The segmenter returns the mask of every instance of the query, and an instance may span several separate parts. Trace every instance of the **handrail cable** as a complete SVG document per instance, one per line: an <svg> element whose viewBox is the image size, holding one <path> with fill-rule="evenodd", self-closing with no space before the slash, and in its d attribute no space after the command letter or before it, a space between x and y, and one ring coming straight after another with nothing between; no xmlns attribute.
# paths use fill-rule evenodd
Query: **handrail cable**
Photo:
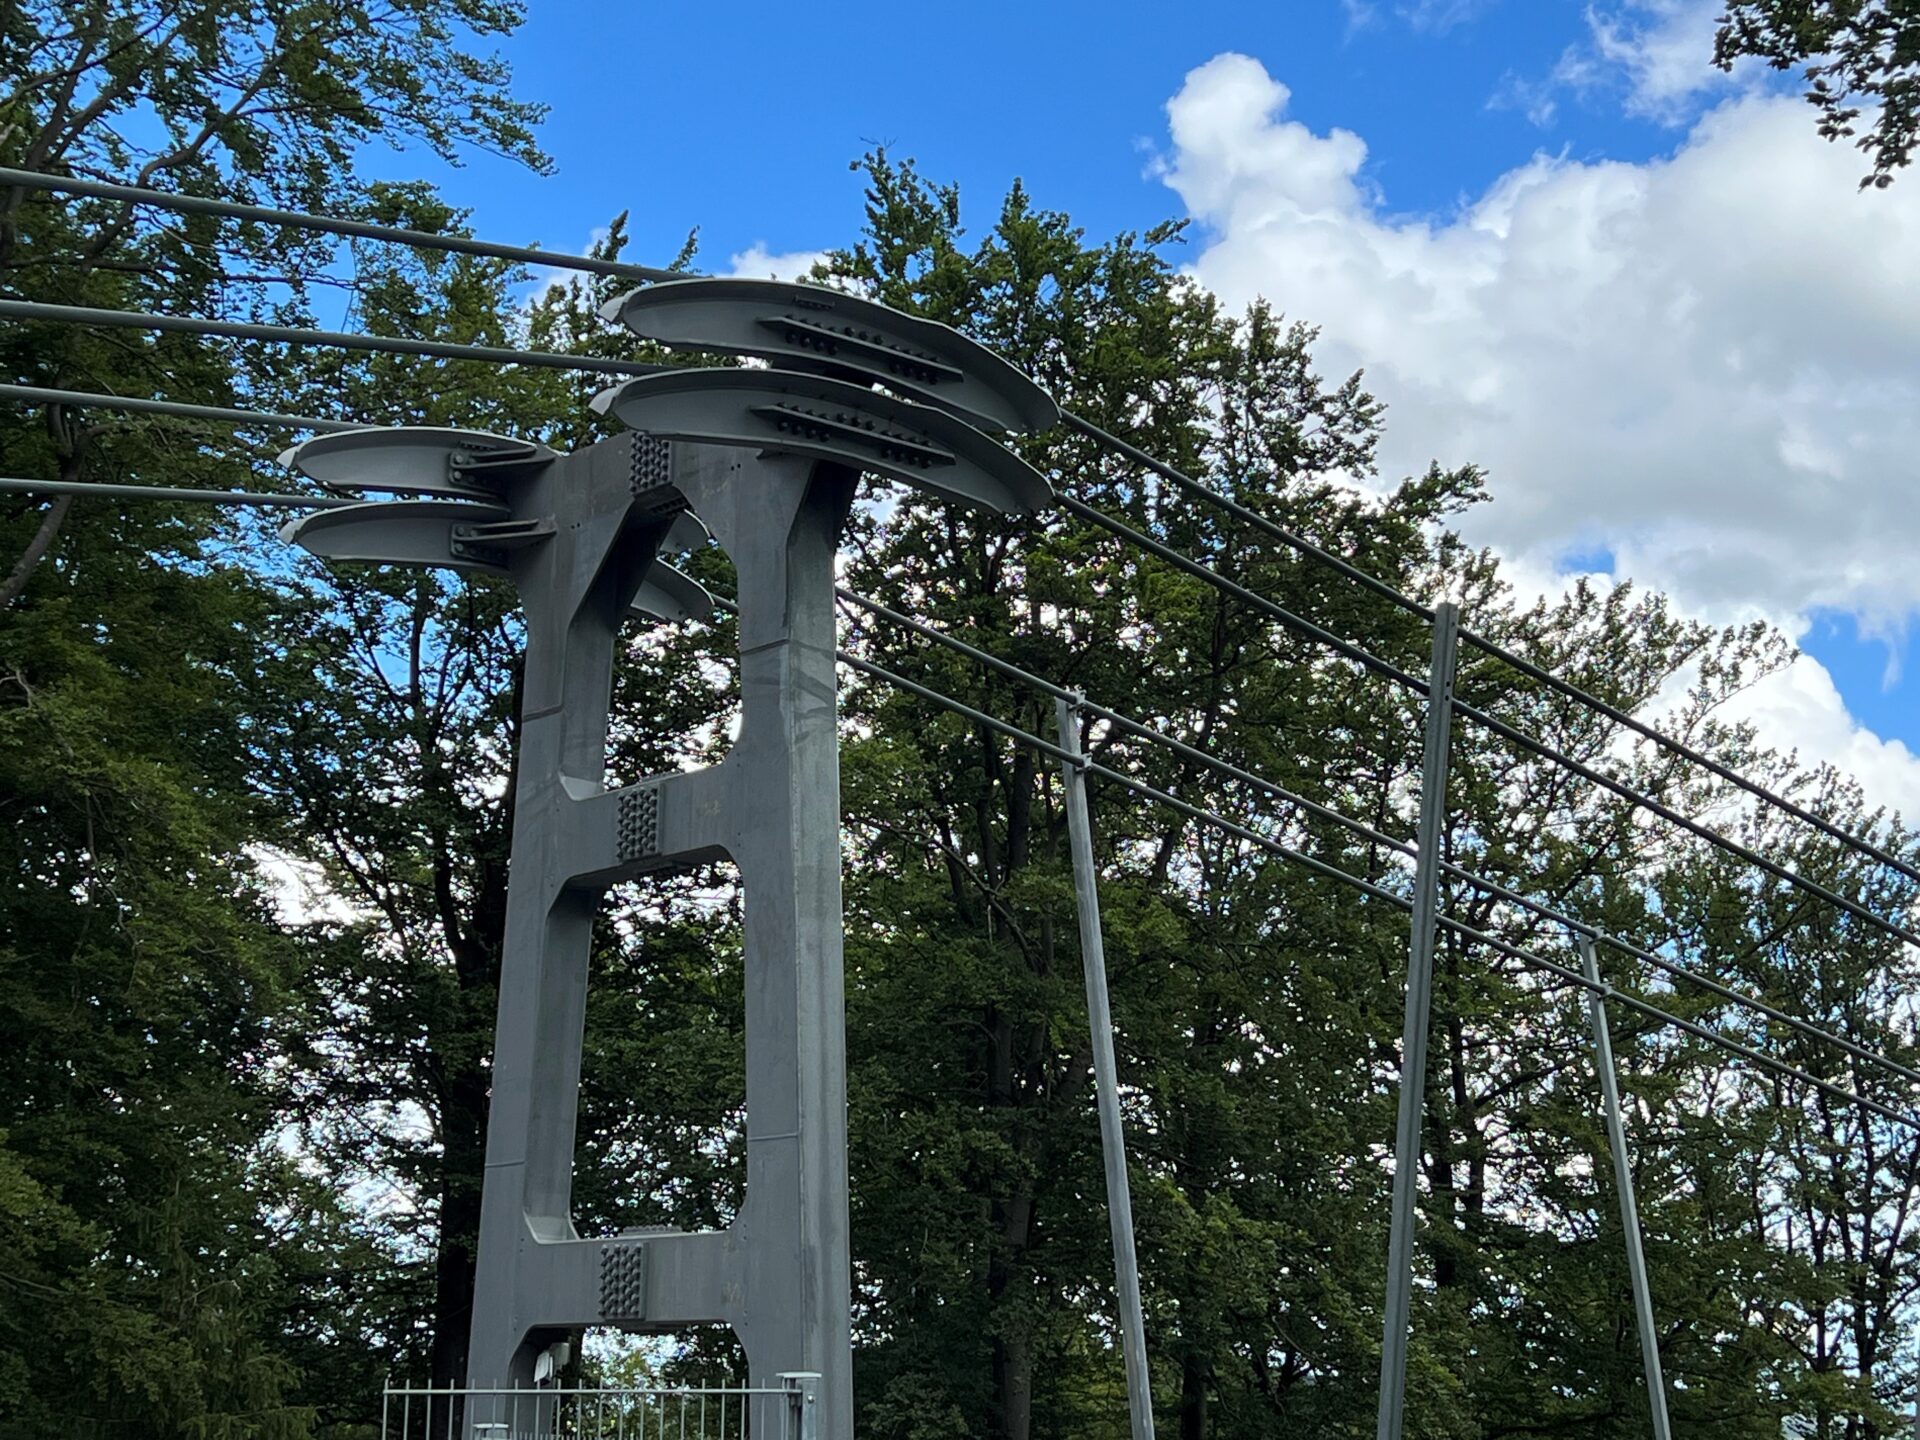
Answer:
<svg viewBox="0 0 1920 1440"><path fill-rule="evenodd" d="M1286 608L1120 520L1065 494L1056 494L1056 500L1067 512L1092 524L1231 595L1367 669L1423 696L1428 693L1428 681L1419 678Z"/></svg>
<svg viewBox="0 0 1920 1440"><path fill-rule="evenodd" d="M1459 638L1534 680L1574 700L1771 805L1919 883L1920 867L1893 855L1883 847L1855 834L1751 779L1709 755L1483 635L1462 626ZM1063 410L1063 421L1075 430L1102 443L1295 550L1327 566L1411 614L1431 622L1433 609L1347 560L1196 479L1080 415Z"/></svg>
<svg viewBox="0 0 1920 1440"><path fill-rule="evenodd" d="M1337 824L1370 843L1412 858L1417 848L1343 812L1169 735L956 637L844 587L836 586L836 596L898 627L997 670L1056 699L1063 699L1135 736L1166 747L1183 758L1266 792L1275 798ZM1494 898L1571 929L1689 983L1790 1028L1815 1041L1829 1043L1918 1085L1920 1072L1847 1037L1828 1030L1551 905L1443 859L1439 862L1442 872Z"/></svg>
<svg viewBox="0 0 1920 1440"><path fill-rule="evenodd" d="M0 298L0 316L90 326L144 329L401 355L512 364L630 376L655 374L674 366L501 347L471 345L396 337L376 337L363 334L185 316L176 316Z"/></svg>
<svg viewBox="0 0 1920 1440"><path fill-rule="evenodd" d="M229 423L243 428L256 425L323 432L342 432L370 428L360 423L229 408L139 397L109 395L38 386L0 383L0 398L150 413Z"/></svg>
<svg viewBox="0 0 1920 1440"><path fill-rule="evenodd" d="M1410 911L1411 901L1379 885L1306 854L1225 817L1084 757L1077 757L1031 733L845 651L836 650L836 659L853 669L978 723L1033 749L1068 763L1079 763L1086 771L1329 878L1336 879L1400 910ZM1587 992L1617 1001L1633 1010L1733 1052L1755 1064L1818 1089L1843 1103L1856 1104L1920 1134L1920 1117L1829 1082L1603 981L1598 981L1443 913L1437 923L1471 943L1483 944Z"/></svg>
<svg viewBox="0 0 1920 1440"><path fill-rule="evenodd" d="M696 278L692 273L495 243L301 212L286 211L108 182L0 167L0 185L36 187L198 213L207 213L450 252L471 254L649 282ZM1460 638L1536 681L1580 703L1808 825L1920 883L1920 868L1749 778L1707 754L1485 636L1463 627ZM1074 430L1109 447L1416 616L1431 621L1432 608L1349 561L1227 496L1078 413L1062 410L1062 421Z"/></svg>
<svg viewBox="0 0 1920 1440"><path fill-rule="evenodd" d="M56 190L91 197L342 235L448 252L511 260L537 265L647 281L691 278L682 272L591 257L555 254L533 247L509 245L380 224L284 210L96 180L0 167L0 185Z"/></svg>
<svg viewBox="0 0 1920 1440"><path fill-rule="evenodd" d="M1767 858L1653 798L1520 731L1463 700L1454 699L1454 710L1541 758L1560 765L1785 882L1799 888L1920 949L1920 932L1881 916L1864 905ZM1057 498L1065 509L1263 612L1367 668L1425 696L1428 683L1307 620L1254 591L1115 518L1068 496Z"/></svg>
<svg viewBox="0 0 1920 1440"><path fill-rule="evenodd" d="M1593 768L1464 701L1454 700L1455 710L1521 748L1569 770L1743 861L1918 948L1920 934L1768 858L1629 785ZM1070 513L1190 574L1368 669L1422 695L1428 692L1426 681L1291 611L1124 522L1068 495L1060 495L1060 505ZM428 346L433 342L381 342L365 336L335 336L329 332L299 332L287 326L250 326L222 321L179 321L179 317L145 317L129 311L89 311L80 307L0 300L0 315L22 311L54 311L113 318L108 323L161 324L161 328L195 328L217 324L235 330L285 330L320 342L359 342L359 349L401 345ZM533 351L500 351L536 363L576 364L576 358ZM652 372L663 367L643 367L629 361L592 361L596 370L617 365ZM460 352L475 348L447 346Z"/></svg>
<svg viewBox="0 0 1920 1440"><path fill-rule="evenodd" d="M41 495L90 496L105 499L158 500L162 499L192 503L243 507L325 509L340 508L367 503L352 497L182 488L164 486L81 481L44 481L0 476L0 493L20 493Z"/></svg>

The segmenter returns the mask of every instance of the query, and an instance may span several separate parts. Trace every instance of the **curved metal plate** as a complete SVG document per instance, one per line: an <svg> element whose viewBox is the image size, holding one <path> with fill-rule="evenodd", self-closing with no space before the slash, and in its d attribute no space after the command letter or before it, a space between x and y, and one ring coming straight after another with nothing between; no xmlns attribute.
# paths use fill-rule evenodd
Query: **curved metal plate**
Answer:
<svg viewBox="0 0 1920 1440"><path fill-rule="evenodd" d="M287 523L279 529L279 536L325 559L505 573L505 565L489 554L456 554L453 528L511 519L511 511L499 506L436 500L412 501L377 501L322 511Z"/></svg>
<svg viewBox="0 0 1920 1440"><path fill-rule="evenodd" d="M522 478L559 456L544 445L485 432L439 427L390 427L317 436L287 450L279 459L334 493L391 492L482 498L495 494L502 483Z"/></svg>
<svg viewBox="0 0 1920 1440"><path fill-rule="evenodd" d="M660 561L655 561L649 568L629 608L648 619L673 623L705 619L714 609L713 597L705 588L682 572Z"/></svg>
<svg viewBox="0 0 1920 1440"><path fill-rule="evenodd" d="M736 277L663 281L608 302L601 315L672 349L764 356L782 367L883 384L998 429L1027 432L1051 428L1061 416L1057 405L1030 377L990 350L948 326L904 313L865 298L817 286Z"/></svg>
<svg viewBox="0 0 1920 1440"><path fill-rule="evenodd" d="M1051 502L1052 488L1039 472L984 433L944 411L883 395L868 388L829 377L778 370L709 368L669 372L639 378L595 396L593 407L637 429L672 438L726 445L737 445L837 462L895 479L995 512L1031 513Z"/></svg>
<svg viewBox="0 0 1920 1440"><path fill-rule="evenodd" d="M703 547L711 538L711 531L700 518L690 510L679 512L659 546L664 552L684 552Z"/></svg>

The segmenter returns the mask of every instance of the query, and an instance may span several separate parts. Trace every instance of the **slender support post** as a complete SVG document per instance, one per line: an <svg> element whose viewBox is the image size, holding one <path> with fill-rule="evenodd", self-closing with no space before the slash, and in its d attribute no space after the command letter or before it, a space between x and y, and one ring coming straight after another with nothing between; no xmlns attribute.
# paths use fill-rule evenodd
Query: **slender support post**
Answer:
<svg viewBox="0 0 1920 1440"><path fill-rule="evenodd" d="M1154 1431L1130 1193L1117 1086L1117 1077L1094 857L1079 734L1079 708L1065 699L1057 701L1058 743L1073 758L1062 766L1079 927L1088 1006L1101 1140L1113 1247L1132 1440L1153 1440Z"/></svg>
<svg viewBox="0 0 1920 1440"><path fill-rule="evenodd" d="M784 1372L778 1378L788 1392L788 1409L780 1431L780 1440L817 1440L817 1403L820 1374L816 1372Z"/></svg>
<svg viewBox="0 0 1920 1440"><path fill-rule="evenodd" d="M1428 712L1425 734L1397 1122L1385 1320L1377 1431L1378 1440L1400 1440L1403 1428L1409 1335L1415 1214L1426 1074L1441 853L1446 823L1446 796L1459 618L1458 605L1445 601L1435 607Z"/></svg>
<svg viewBox="0 0 1920 1440"><path fill-rule="evenodd" d="M1624 1237L1655 1440L1671 1440L1662 1369L1622 1115L1604 993L1590 990L1587 999ZM1587 978L1598 986L1602 980L1592 937L1582 934L1576 938Z"/></svg>

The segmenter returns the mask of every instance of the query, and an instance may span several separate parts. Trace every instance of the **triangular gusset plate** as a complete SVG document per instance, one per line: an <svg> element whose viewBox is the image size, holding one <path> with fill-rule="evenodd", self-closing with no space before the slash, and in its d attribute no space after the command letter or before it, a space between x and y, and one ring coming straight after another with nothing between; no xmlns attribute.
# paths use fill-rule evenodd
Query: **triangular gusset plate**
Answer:
<svg viewBox="0 0 1920 1440"><path fill-rule="evenodd" d="M680 553L702 548L711 538L711 532L702 520L688 509L675 516L670 527L660 543L660 550L672 553Z"/></svg>
<svg viewBox="0 0 1920 1440"><path fill-rule="evenodd" d="M741 278L706 278L656 283L609 302L601 315L669 348L765 357L781 367L882 384L997 429L1028 433L1048 429L1059 421L1059 408L1031 378L990 350L948 326L905 313L861 297L817 286Z"/></svg>
<svg viewBox="0 0 1920 1440"><path fill-rule="evenodd" d="M648 569L629 608L648 619L673 623L703 620L710 616L714 608L713 597L703 586L672 566L656 560Z"/></svg>
<svg viewBox="0 0 1920 1440"><path fill-rule="evenodd" d="M474 498L498 494L506 484L529 477L558 456L544 445L485 432L437 427L390 427L317 436L284 452L279 459L334 493L388 492Z"/></svg>
<svg viewBox="0 0 1920 1440"><path fill-rule="evenodd" d="M1052 489L1038 471L984 433L944 411L881 394L869 388L824 376L777 370L708 368L668 372L639 378L596 395L593 408L659 437L740 446L837 462L933 491L963 503L999 512L1032 513L1051 502Z"/></svg>
<svg viewBox="0 0 1920 1440"><path fill-rule="evenodd" d="M496 546L477 545L465 535L474 528L510 522L512 514L504 507L440 500L377 501L318 512L287 523L279 531L280 538L299 545L319 557L330 560L505 572L505 553Z"/></svg>

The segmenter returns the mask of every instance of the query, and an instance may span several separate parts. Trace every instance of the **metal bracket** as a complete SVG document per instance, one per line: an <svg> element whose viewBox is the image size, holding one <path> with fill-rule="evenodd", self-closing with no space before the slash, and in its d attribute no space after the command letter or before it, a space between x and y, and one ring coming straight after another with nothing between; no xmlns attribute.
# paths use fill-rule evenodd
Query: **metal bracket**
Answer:
<svg viewBox="0 0 1920 1440"><path fill-rule="evenodd" d="M592 403L597 412L611 412L632 428L668 437L828 461L905 482L993 512L1031 513L1052 501L1052 488L1038 471L989 436L947 412L827 376L785 370L705 368L649 375L601 392Z"/></svg>
<svg viewBox="0 0 1920 1440"><path fill-rule="evenodd" d="M502 568L508 564L508 552L550 538L556 531L551 517L454 525L450 528L448 549L452 556Z"/></svg>
<svg viewBox="0 0 1920 1440"><path fill-rule="evenodd" d="M884 460L925 470L937 465L952 465L957 462L952 452L926 444L920 437L898 429L883 427L877 422L841 412L829 413L821 408L795 403L779 403L751 407L752 413L771 420L778 432L811 441L843 444L853 448L870 450Z"/></svg>
<svg viewBox="0 0 1920 1440"><path fill-rule="evenodd" d="M280 538L299 545L322 558L367 563L496 570L504 568L504 555L493 553L462 553L456 532L482 530L495 523L516 524L505 507L447 500L372 501L325 510L291 521L279 529Z"/></svg>
<svg viewBox="0 0 1920 1440"><path fill-rule="evenodd" d="M402 426L337 433L315 437L282 453L279 460L335 494L381 492L487 500L498 499L511 484L531 479L560 456L544 445L485 432L439 427Z"/></svg>
<svg viewBox="0 0 1920 1440"><path fill-rule="evenodd" d="M602 1320L645 1320L647 1313L648 1246L641 1241L608 1241L600 1248L599 1285L599 1306Z"/></svg>
<svg viewBox="0 0 1920 1440"><path fill-rule="evenodd" d="M658 283L618 298L602 308L601 315L672 349L767 357L775 364L867 384L877 382L996 430L1032 432L1051 428L1061 418L1058 406L1031 378L977 342L944 324L903 313L863 297L821 286L723 276Z"/></svg>
<svg viewBox="0 0 1920 1440"><path fill-rule="evenodd" d="M965 372L924 351L909 348L878 331L870 331L857 322L834 326L809 317L790 314L762 317L755 323L779 336L784 346L810 351L827 360L844 358L855 363L848 368L876 371L912 385L931 388L943 383L953 384L965 381Z"/></svg>

